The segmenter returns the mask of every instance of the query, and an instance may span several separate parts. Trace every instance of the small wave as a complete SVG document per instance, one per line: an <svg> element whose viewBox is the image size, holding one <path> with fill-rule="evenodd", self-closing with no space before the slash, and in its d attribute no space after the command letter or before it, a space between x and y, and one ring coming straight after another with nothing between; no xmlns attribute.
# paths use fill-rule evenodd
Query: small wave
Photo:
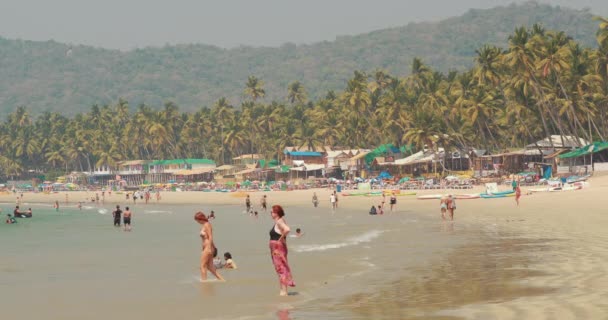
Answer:
<svg viewBox="0 0 608 320"><path fill-rule="evenodd" d="M108 210L106 209L100 209L99 208L98 213L103 215L108 213Z"/></svg>
<svg viewBox="0 0 608 320"><path fill-rule="evenodd" d="M174 212L170 211L156 210L146 210L143 212L147 214L162 213L166 213L171 214Z"/></svg>
<svg viewBox="0 0 608 320"><path fill-rule="evenodd" d="M324 251L332 249L336 249L360 244L361 243L369 242L378 237L384 231L376 230L372 230L359 236L350 238L344 242L331 244L315 245L303 245L297 246L293 249L297 252L303 252Z"/></svg>

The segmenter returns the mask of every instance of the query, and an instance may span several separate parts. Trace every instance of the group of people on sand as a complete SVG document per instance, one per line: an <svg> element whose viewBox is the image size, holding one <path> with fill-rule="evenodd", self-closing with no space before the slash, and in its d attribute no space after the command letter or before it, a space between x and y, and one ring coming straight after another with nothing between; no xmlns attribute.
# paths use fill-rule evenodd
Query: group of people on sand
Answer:
<svg viewBox="0 0 608 320"><path fill-rule="evenodd" d="M288 261L287 237L291 230L285 219L285 213L283 209L280 205L274 205L271 209L271 216L274 222L269 234L269 243L270 255L278 278L280 290L279 294L282 296L288 295L287 287L295 287ZM221 265L215 258L217 255L217 249L214 242L214 235L212 226L207 215L201 211L195 213L194 220L201 225L200 234L202 245L200 264L201 281L207 280L207 273L209 272L219 280L225 281L218 271L220 266L227 269L236 269L236 264L232 258L232 256L228 251L224 255L225 262ZM246 198L247 211L251 210L251 201L249 195ZM296 236L301 236L302 232L298 228ZM266 196L264 196L262 201L266 202Z"/></svg>
<svg viewBox="0 0 608 320"><path fill-rule="evenodd" d="M450 214L449 215L450 220L454 220L454 211L456 208L456 204L454 196L451 194L448 195L440 198L440 205L441 215L443 220L446 220L446 213Z"/></svg>

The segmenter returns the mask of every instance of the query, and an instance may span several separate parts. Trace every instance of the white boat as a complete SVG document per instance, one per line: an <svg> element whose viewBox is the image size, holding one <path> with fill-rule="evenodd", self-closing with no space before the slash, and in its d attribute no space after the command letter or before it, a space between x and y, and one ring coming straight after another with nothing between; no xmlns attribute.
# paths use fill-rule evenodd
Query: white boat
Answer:
<svg viewBox="0 0 608 320"><path fill-rule="evenodd" d="M469 199L476 199L480 198L480 194L478 193L474 194L458 194L454 195L454 198L457 199L462 199L460 200Z"/></svg>
<svg viewBox="0 0 608 320"><path fill-rule="evenodd" d="M568 191L571 191L578 190L582 189L582 186L578 185L566 184L564 186L560 187L554 187L549 189L549 192Z"/></svg>

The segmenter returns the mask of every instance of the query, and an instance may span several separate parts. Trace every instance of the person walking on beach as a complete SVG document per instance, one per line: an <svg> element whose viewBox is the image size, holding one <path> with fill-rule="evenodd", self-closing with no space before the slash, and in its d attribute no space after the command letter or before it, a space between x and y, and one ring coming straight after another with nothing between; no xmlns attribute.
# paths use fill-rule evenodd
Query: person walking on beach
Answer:
<svg viewBox="0 0 608 320"><path fill-rule="evenodd" d="M318 198L316 194L316 192L313 193L312 202L315 208L318 207Z"/></svg>
<svg viewBox="0 0 608 320"><path fill-rule="evenodd" d="M263 209L265 213L267 209L267 196L265 195L264 194L261 200L261 204L262 208Z"/></svg>
<svg viewBox="0 0 608 320"><path fill-rule="evenodd" d="M214 253L217 249L215 247L213 240L213 234L212 227L208 219L203 212L199 211L194 215L194 220L198 222L201 226L200 236L202 240L202 251L201 255L200 264L201 280L203 281L207 280L207 271L211 272L218 280L224 280L224 278L218 273L214 264L213 263Z"/></svg>
<svg viewBox="0 0 608 320"><path fill-rule="evenodd" d="M127 208L126 206L124 213L123 212L123 217L124 231L131 231L131 221L132 213L128 206Z"/></svg>
<svg viewBox="0 0 608 320"><path fill-rule="evenodd" d="M446 220L446 214L448 207L448 198L444 196L442 196L440 200L440 206L441 216L443 220Z"/></svg>
<svg viewBox="0 0 608 320"><path fill-rule="evenodd" d="M335 201L335 208L338 208L338 201L339 201L337 192L334 189L333 195L334 193Z"/></svg>
<svg viewBox="0 0 608 320"><path fill-rule="evenodd" d="M121 221L120 222L121 218L122 210L121 210L119 205L117 205L115 210L112 213L115 227L120 227Z"/></svg>
<svg viewBox="0 0 608 320"><path fill-rule="evenodd" d="M334 193L333 192L330 196L330 200L332 207L332 208L334 211L337 207L337 199Z"/></svg>
<svg viewBox="0 0 608 320"><path fill-rule="evenodd" d="M246 211L249 212L250 212L251 206L251 202L250 197L248 194L246 197L245 203L246 207Z"/></svg>
<svg viewBox="0 0 608 320"><path fill-rule="evenodd" d="M393 191L391 196L390 199L390 211L392 212L395 205L396 205L397 201L397 199L394 191Z"/></svg>
<svg viewBox="0 0 608 320"><path fill-rule="evenodd" d="M519 184L519 182L515 188L515 198L517 206L519 206L519 200L521 196L521 190Z"/></svg>
<svg viewBox="0 0 608 320"><path fill-rule="evenodd" d="M160 202L159 201L161 198L160 190L157 190L156 193L156 202Z"/></svg>
<svg viewBox="0 0 608 320"><path fill-rule="evenodd" d="M453 195L450 194L448 198L448 211L450 216L450 220L454 220L454 211L456 208L456 203L454 198Z"/></svg>
<svg viewBox="0 0 608 320"><path fill-rule="evenodd" d="M284 218L285 214L283 208L279 205L272 206L271 215L274 221L274 224L269 233L270 237L270 241L269 244L271 257L274 267L279 279L280 290L279 295L284 296L288 295L287 289L288 285L294 288L295 284L292 278L291 272L287 257L288 251L286 240L290 229Z"/></svg>

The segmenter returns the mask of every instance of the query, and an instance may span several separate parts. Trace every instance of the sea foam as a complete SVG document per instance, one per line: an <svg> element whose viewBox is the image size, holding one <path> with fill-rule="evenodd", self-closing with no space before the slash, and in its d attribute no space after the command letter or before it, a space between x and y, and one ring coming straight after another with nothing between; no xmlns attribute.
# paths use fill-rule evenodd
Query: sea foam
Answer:
<svg viewBox="0 0 608 320"><path fill-rule="evenodd" d="M383 232L379 230L371 230L359 236L353 237L346 240L345 242L329 244L321 244L305 245L295 246L294 249L297 252L304 252L323 251L357 245L361 243L369 242L378 237Z"/></svg>

